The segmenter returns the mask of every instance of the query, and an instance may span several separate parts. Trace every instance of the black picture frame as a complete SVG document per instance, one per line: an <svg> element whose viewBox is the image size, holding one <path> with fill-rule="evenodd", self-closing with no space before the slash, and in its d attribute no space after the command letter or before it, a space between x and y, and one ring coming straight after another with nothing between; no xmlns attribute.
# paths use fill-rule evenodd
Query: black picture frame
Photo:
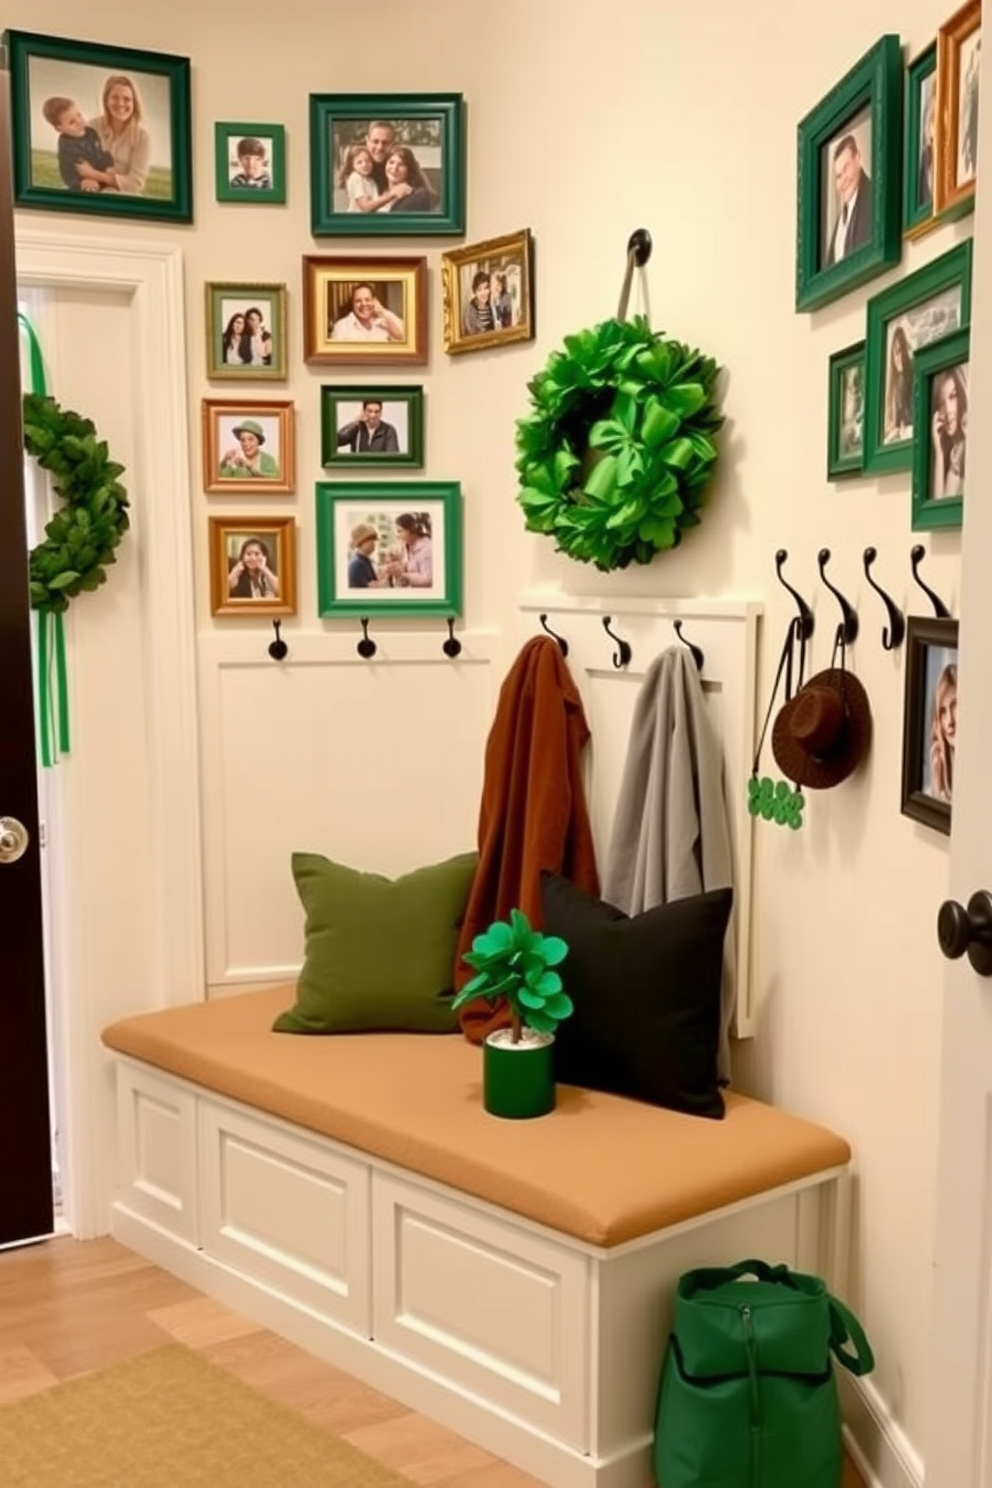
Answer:
<svg viewBox="0 0 992 1488"><path fill-rule="evenodd" d="M942 834L950 834L954 752L956 745L958 620L951 618L912 615L907 620L901 804L901 813Z"/></svg>
<svg viewBox="0 0 992 1488"><path fill-rule="evenodd" d="M14 206L115 217L163 219L186 223L194 219L190 111L190 63L187 57L12 30L4 32L11 83ZM131 116L118 128L116 114L130 101Z"/></svg>

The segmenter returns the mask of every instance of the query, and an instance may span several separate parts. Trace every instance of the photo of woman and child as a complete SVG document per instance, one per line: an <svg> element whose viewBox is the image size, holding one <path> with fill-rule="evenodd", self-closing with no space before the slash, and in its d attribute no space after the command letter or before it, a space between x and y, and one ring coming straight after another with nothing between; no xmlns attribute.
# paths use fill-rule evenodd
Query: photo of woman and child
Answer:
<svg viewBox="0 0 992 1488"><path fill-rule="evenodd" d="M332 133L333 159L338 162L334 182L334 211L351 213L428 213L440 211L441 145L441 120L395 121L374 120L369 122L351 121L334 125Z"/></svg>
<svg viewBox="0 0 992 1488"><path fill-rule="evenodd" d="M375 514L369 519L356 522L351 526L347 569L347 589L430 589L433 585L433 548L430 513L422 512L402 512L392 521L383 513Z"/></svg>
<svg viewBox="0 0 992 1488"><path fill-rule="evenodd" d="M31 112L31 185L89 194L112 193L167 199L173 197L169 85L168 78L142 74L140 90L135 77L48 58L30 59Z"/></svg>
<svg viewBox="0 0 992 1488"><path fill-rule="evenodd" d="M957 717L957 667L956 652L939 647L929 647L927 654L926 666L927 726L922 788L924 793L938 801L951 803L952 797Z"/></svg>

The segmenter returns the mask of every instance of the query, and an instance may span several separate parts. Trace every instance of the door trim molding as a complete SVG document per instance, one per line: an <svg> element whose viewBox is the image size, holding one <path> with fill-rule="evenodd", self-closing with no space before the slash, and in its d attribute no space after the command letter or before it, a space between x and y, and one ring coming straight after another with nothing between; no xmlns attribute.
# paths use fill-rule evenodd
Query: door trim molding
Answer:
<svg viewBox="0 0 992 1488"><path fill-rule="evenodd" d="M134 325L136 454L132 483L140 492L138 557L144 645L143 685L149 757L149 813L154 844L153 929L148 985L135 988L135 1012L203 998L205 985L196 672L194 570L191 524L182 250L134 241L50 235L16 225L16 258L19 283L26 287L92 289L122 293L129 298ZM56 1011L56 1035L60 1053L56 1098L69 1145L67 1208L78 1237L107 1232L109 1197L100 1178L106 1165L95 1149L104 1138L102 1062L93 1046L93 1014L100 1005L73 994Z"/></svg>

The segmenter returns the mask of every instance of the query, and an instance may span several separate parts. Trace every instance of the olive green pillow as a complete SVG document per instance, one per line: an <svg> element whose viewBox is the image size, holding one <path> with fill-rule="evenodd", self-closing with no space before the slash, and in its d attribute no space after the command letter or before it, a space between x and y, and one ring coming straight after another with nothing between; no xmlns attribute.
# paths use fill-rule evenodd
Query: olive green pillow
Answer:
<svg viewBox="0 0 992 1488"><path fill-rule="evenodd" d="M275 1019L274 1031L317 1034L374 1031L444 1033L457 1031L458 1019L451 1009L457 941L478 859L474 851L422 868L394 880L337 864L316 853L294 853L291 868L306 915L306 960L298 981L296 1005Z"/></svg>

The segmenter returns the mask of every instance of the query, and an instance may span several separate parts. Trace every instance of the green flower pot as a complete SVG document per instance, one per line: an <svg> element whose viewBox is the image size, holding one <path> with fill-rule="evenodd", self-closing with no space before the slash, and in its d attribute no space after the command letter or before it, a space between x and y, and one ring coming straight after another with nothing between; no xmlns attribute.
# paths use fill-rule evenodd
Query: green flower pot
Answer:
<svg viewBox="0 0 992 1488"><path fill-rule="evenodd" d="M526 1119L546 1115L555 1108L556 1102L553 1055L554 1035L540 1034L525 1027L519 1044L512 1044L510 1030L499 1030L487 1036L483 1047L484 1109L491 1114L508 1119Z"/></svg>

